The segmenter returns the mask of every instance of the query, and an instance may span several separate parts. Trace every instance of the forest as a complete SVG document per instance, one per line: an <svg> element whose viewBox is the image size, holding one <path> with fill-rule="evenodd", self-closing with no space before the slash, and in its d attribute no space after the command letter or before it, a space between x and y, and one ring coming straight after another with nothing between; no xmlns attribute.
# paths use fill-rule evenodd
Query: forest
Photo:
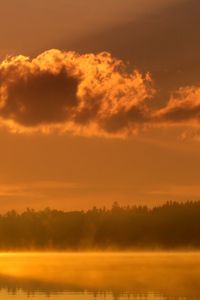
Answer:
<svg viewBox="0 0 200 300"><path fill-rule="evenodd" d="M28 208L25 212L19 213L13 210L0 215L0 251L7 251L20 250L24 251L35 250L41 251L46 250L58 251L111 250L158 249L196 249L200 248L200 201L191 201L186 203L168 202L163 205L151 208L144 206L120 206L116 201L110 209L102 208L94 208L87 211L62 211L47 208L41 211L36 211Z"/></svg>

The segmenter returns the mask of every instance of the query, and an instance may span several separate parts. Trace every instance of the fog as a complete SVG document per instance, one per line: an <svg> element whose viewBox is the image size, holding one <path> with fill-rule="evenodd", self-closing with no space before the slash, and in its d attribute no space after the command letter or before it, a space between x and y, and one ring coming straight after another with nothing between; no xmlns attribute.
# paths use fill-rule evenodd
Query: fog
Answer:
<svg viewBox="0 0 200 300"><path fill-rule="evenodd" d="M31 289L35 290L45 288L50 293L59 290L63 291L70 290L82 292L86 290L93 292L132 293L160 293L166 296L194 296L199 295L200 289L199 285L200 267L200 253L172 253L160 252L144 253L140 253L64 253L60 254L56 253L5 253L0 255L0 263L1 285L8 288L13 285L26 291L31 288L31 281L33 285Z"/></svg>

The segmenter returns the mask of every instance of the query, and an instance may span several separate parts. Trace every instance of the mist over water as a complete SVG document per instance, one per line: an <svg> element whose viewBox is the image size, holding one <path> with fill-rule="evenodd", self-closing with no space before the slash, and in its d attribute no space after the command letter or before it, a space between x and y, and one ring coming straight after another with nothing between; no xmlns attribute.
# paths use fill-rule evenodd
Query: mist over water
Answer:
<svg viewBox="0 0 200 300"><path fill-rule="evenodd" d="M61 299L159 299L200 299L200 288L199 284L200 274L200 253L169 253L165 252L155 253L108 253L6 253L0 255L0 299L28 299L33 298L37 300L49 297L56 300Z"/></svg>

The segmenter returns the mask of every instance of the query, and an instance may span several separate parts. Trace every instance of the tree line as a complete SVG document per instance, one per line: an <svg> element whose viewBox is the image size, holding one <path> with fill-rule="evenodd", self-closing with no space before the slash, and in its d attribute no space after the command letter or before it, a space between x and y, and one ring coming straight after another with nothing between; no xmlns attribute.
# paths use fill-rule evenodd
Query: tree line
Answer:
<svg viewBox="0 0 200 300"><path fill-rule="evenodd" d="M18 213L14 210L0 215L0 250L92 250L104 250L145 249L179 249L200 248L200 201L193 202L191 201L186 203L168 202L162 206L151 208L144 206L121 206L116 203L114 203L111 209L101 208L94 208L87 211L71 211L71 212L49 209L38 211L28 209L22 213Z"/></svg>

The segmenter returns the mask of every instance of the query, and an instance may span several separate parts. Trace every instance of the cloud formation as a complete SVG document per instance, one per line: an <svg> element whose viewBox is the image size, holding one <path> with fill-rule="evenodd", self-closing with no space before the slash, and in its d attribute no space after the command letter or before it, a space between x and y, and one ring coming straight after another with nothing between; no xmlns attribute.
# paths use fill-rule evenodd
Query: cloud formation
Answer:
<svg viewBox="0 0 200 300"><path fill-rule="evenodd" d="M50 50L33 59L23 56L11 57L2 62L0 66L0 112L1 124L9 127L14 131L32 131L36 130L47 131L57 129L63 132L70 132L74 134L82 133L89 134L99 134L120 133L128 130L133 131L140 123L144 123L148 118L148 111L146 103L153 97L154 91L151 78L148 74L144 76L137 71L127 72L123 62L114 58L108 53L79 55L73 52L63 52L56 50Z"/></svg>
<svg viewBox="0 0 200 300"><path fill-rule="evenodd" d="M33 59L23 56L9 57L0 64L0 125L5 127L14 132L43 132L50 133L56 130L61 133L68 133L76 135L101 136L124 136L133 134L140 129L155 126L189 124L199 123L200 114L200 87L190 87L182 88L176 93L171 98L162 108L153 108L152 102L155 94L152 78L149 74L142 75L138 70L130 71L121 60L112 57L110 53L90 54L80 55L74 52L62 52L58 50L50 50Z"/></svg>

